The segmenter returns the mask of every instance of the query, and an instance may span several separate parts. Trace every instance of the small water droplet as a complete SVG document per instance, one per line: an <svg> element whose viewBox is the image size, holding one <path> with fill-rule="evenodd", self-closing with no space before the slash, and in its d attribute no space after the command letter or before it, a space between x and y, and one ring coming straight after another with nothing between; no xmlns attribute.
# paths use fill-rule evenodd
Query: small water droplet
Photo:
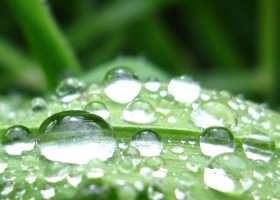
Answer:
<svg viewBox="0 0 280 200"><path fill-rule="evenodd" d="M125 121L127 121L135 123L144 124L153 122L156 118L155 114L155 110L151 104L150 103L143 100L135 100L131 102L127 105L127 106L123 112L122 116Z"/></svg>
<svg viewBox="0 0 280 200"><path fill-rule="evenodd" d="M271 158L272 158L274 154L275 144L273 140L269 135L259 132L251 132L242 142L242 146L245 152L247 157L251 159L255 160L259 159L265 161L265 162L269 162Z"/></svg>
<svg viewBox="0 0 280 200"><path fill-rule="evenodd" d="M33 134L27 127L20 125L14 125L6 130L4 134L2 136L2 143L4 151L10 155L21 155L22 151L27 150L25 151L29 151L33 149L35 144L35 139Z"/></svg>
<svg viewBox="0 0 280 200"><path fill-rule="evenodd" d="M165 185L164 184L161 180L155 179L157 180L153 180L150 184L148 188L148 195L149 199L158 200L160 200L164 198L164 193L166 189Z"/></svg>
<svg viewBox="0 0 280 200"><path fill-rule="evenodd" d="M236 123L236 116L234 110L226 103L221 101L215 100L211 100L203 102L192 112L191 117L192 121L199 127L206 128L212 126L222 126L227 128L232 129L235 127Z"/></svg>
<svg viewBox="0 0 280 200"><path fill-rule="evenodd" d="M32 100L30 104L31 110L36 113L37 112L41 112L45 110L46 108L46 102L43 98L37 97L33 99Z"/></svg>
<svg viewBox="0 0 280 200"><path fill-rule="evenodd" d="M202 160L200 156L198 155L193 154L189 156L188 155L186 162L186 166L190 171L197 172L203 167L202 164Z"/></svg>
<svg viewBox="0 0 280 200"><path fill-rule="evenodd" d="M150 91L153 92L157 92L159 89L161 84L160 84L159 80L155 77L149 77L145 83L145 88Z"/></svg>
<svg viewBox="0 0 280 200"><path fill-rule="evenodd" d="M130 146L126 148L122 151L122 156L126 158L130 159L134 166L138 165L141 161L141 156L140 152L137 148Z"/></svg>
<svg viewBox="0 0 280 200"><path fill-rule="evenodd" d="M138 198L137 197L138 192L135 187L134 187L131 185L126 184L124 185L123 185L117 189L118 199L130 200L134 200Z"/></svg>
<svg viewBox="0 0 280 200"><path fill-rule="evenodd" d="M82 173L81 173L83 170L82 166L76 166L74 165L69 171L67 178L68 183L73 186L77 186L78 185L82 182L83 178Z"/></svg>
<svg viewBox="0 0 280 200"><path fill-rule="evenodd" d="M156 111L164 115L168 115L171 112L173 104L174 104L174 99L173 95L169 94L168 94L164 96L159 99L156 105Z"/></svg>
<svg viewBox="0 0 280 200"><path fill-rule="evenodd" d="M67 110L82 110L82 106L83 107L80 100L74 100L65 105L66 108L67 106Z"/></svg>
<svg viewBox="0 0 280 200"><path fill-rule="evenodd" d="M61 162L50 162L46 167L44 174L45 176L45 180L49 182L55 183L60 181L66 178L68 174L69 170L69 165Z"/></svg>
<svg viewBox="0 0 280 200"><path fill-rule="evenodd" d="M134 134L130 143L130 145L137 148L140 152L142 156L155 156L160 155L161 152L163 147L163 142L160 136L155 132L151 130L144 129Z"/></svg>
<svg viewBox="0 0 280 200"><path fill-rule="evenodd" d="M42 123L39 129L37 137L37 144L42 154L49 160L79 164L86 164L90 160L94 158L98 158L102 160L106 160L113 155L116 148L116 141L113 130L109 124L105 120L98 116L84 111L63 111L48 118Z"/></svg>
<svg viewBox="0 0 280 200"><path fill-rule="evenodd" d="M105 163L98 159L93 159L91 160L87 163L85 167L87 176L89 178L100 178L104 176L106 170L106 166L107 167Z"/></svg>
<svg viewBox="0 0 280 200"><path fill-rule="evenodd" d="M131 69L123 67L118 67L120 68L114 68L107 72L105 76L103 81L105 89L104 90L107 96L114 101L123 104L127 103L134 99L139 93L142 87L141 83L139 79Z"/></svg>
<svg viewBox="0 0 280 200"><path fill-rule="evenodd" d="M48 116L50 116L59 112L60 112L64 110L62 105L59 103L53 103L49 105L48 108Z"/></svg>
<svg viewBox="0 0 280 200"><path fill-rule="evenodd" d="M199 97L200 93L200 88L199 84L195 82L189 77L185 75L181 76L172 78L168 86L168 92L173 95L176 101L183 103L191 103L193 102Z"/></svg>
<svg viewBox="0 0 280 200"><path fill-rule="evenodd" d="M181 146L174 146L174 148L173 146L171 150L174 154L175 153L179 154L184 152L184 148Z"/></svg>
<svg viewBox="0 0 280 200"><path fill-rule="evenodd" d="M101 102L102 102L102 97L98 94L93 94L89 96L87 100L88 103L96 101Z"/></svg>
<svg viewBox="0 0 280 200"><path fill-rule="evenodd" d="M39 155L38 157L37 152L33 151L23 151L21 154L22 159L21 162L21 166L22 170L34 170L38 168L39 159Z"/></svg>
<svg viewBox="0 0 280 200"><path fill-rule="evenodd" d="M30 184L32 184L36 181L37 177L35 173L33 172L29 172L25 177L25 181L29 183Z"/></svg>
<svg viewBox="0 0 280 200"><path fill-rule="evenodd" d="M203 131L200 137L200 148L203 154L206 155L211 156L215 156L219 154L229 152L233 152L234 150L234 146L235 144L233 135L227 128L214 126L208 128Z"/></svg>
<svg viewBox="0 0 280 200"><path fill-rule="evenodd" d="M68 78L62 81L61 82L56 89L57 96L58 95L61 99L61 101L66 103L78 98L83 90L85 89L85 83L75 78Z"/></svg>
<svg viewBox="0 0 280 200"><path fill-rule="evenodd" d="M98 101L94 101L89 103L88 103L85 108L84 110L90 113L95 114L101 117L106 120L110 117L110 114L108 109L104 103Z"/></svg>
<svg viewBox="0 0 280 200"><path fill-rule="evenodd" d="M4 155L2 154L0 154L0 174L3 173L8 166L8 163Z"/></svg>
<svg viewBox="0 0 280 200"><path fill-rule="evenodd" d="M204 181L207 186L213 189L217 190L221 192L236 194L241 194L250 188L253 182L252 179L252 170L251 166L249 162L246 158L234 153L224 153L212 158L207 165L205 169L204 176Z"/></svg>
<svg viewBox="0 0 280 200"><path fill-rule="evenodd" d="M168 117L167 121L172 124L178 123L177 122L177 118L173 117L175 116L171 116L169 117Z"/></svg>
<svg viewBox="0 0 280 200"><path fill-rule="evenodd" d="M52 187L47 185L45 188L40 191L41 194L44 199L49 199L55 196L55 189Z"/></svg>
<svg viewBox="0 0 280 200"><path fill-rule="evenodd" d="M128 174L132 173L134 169L134 165L131 159L125 157L121 159L118 162L118 169L121 173Z"/></svg>
<svg viewBox="0 0 280 200"><path fill-rule="evenodd" d="M268 173L268 166L266 162L262 160L253 160L252 163L253 171L253 175L257 180L262 181L264 180Z"/></svg>

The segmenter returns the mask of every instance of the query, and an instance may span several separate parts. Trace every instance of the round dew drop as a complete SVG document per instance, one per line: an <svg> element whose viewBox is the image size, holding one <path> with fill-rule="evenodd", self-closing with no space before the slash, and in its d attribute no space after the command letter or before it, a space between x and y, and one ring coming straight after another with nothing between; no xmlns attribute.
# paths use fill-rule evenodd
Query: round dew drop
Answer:
<svg viewBox="0 0 280 200"><path fill-rule="evenodd" d="M215 100L211 100L203 102L192 112L191 117L192 120L198 127L207 128L211 126L220 126L232 129L235 127L236 123L236 118L235 111L226 103L221 101Z"/></svg>
<svg viewBox="0 0 280 200"><path fill-rule="evenodd" d="M0 154L0 174L3 173L8 166L8 163L6 159L3 154Z"/></svg>
<svg viewBox="0 0 280 200"><path fill-rule="evenodd" d="M236 195L241 194L248 190L251 186L253 182L252 179L252 169L249 161L244 157L234 153L224 153L212 158L207 165L204 172L204 181L207 186L218 191L227 193L236 194Z"/></svg>
<svg viewBox="0 0 280 200"><path fill-rule="evenodd" d="M219 154L229 152L233 152L234 150L234 146L235 144L233 134L227 129L223 127L220 127L215 126L207 128L203 131L200 137L200 148L203 154L206 155L211 156L215 156Z"/></svg>
<svg viewBox="0 0 280 200"><path fill-rule="evenodd" d="M22 151L29 151L33 149L34 148L35 140L33 133L26 127L21 125L16 125L7 129L5 132L2 136L2 143L4 151L10 155L21 155Z"/></svg>
<svg viewBox="0 0 280 200"><path fill-rule="evenodd" d="M247 157L254 160L262 160L266 162L269 162L271 158L272 158L274 154L275 144L273 140L269 135L259 132L252 132L247 136L245 140L242 141L242 146L245 152Z"/></svg>
<svg viewBox="0 0 280 200"><path fill-rule="evenodd" d="M142 156L156 156L160 155L161 152L163 147L163 142L160 136L155 132L151 130L141 130L133 135L130 145L137 148L140 152Z"/></svg>
<svg viewBox="0 0 280 200"><path fill-rule="evenodd" d="M98 116L84 111L64 111L53 115L44 121L39 128L37 139L37 145L41 153L49 160L77 164L86 164L90 159L97 158L104 161L111 157L112 157L117 145L113 130L109 124L105 120Z"/></svg>
<svg viewBox="0 0 280 200"><path fill-rule="evenodd" d="M150 123L156 120L156 113L154 108L153 107L150 103L143 100L135 100L130 103L127 106L123 112L122 116L125 121L142 124Z"/></svg>
<svg viewBox="0 0 280 200"><path fill-rule="evenodd" d="M110 117L110 113L108 109L104 103L98 101L95 101L88 103L85 108L84 110L88 112L99 116L106 120Z"/></svg>
<svg viewBox="0 0 280 200"><path fill-rule="evenodd" d="M107 96L114 101L118 103L124 104L129 102L135 98L139 93L142 87L141 83L139 79L131 69L124 67L120 67L112 69L111 70L107 72L103 80L103 83L105 88L104 90Z"/></svg>
<svg viewBox="0 0 280 200"><path fill-rule="evenodd" d="M173 95L176 101L183 103L191 103L193 102L199 97L201 88L200 88L199 84L195 82L189 77L185 75L181 76L172 78L168 86L168 92Z"/></svg>
<svg viewBox="0 0 280 200"><path fill-rule="evenodd" d="M159 80L155 77L149 77L145 83L145 88L151 92L157 92L159 89L161 84L160 84Z"/></svg>
<svg viewBox="0 0 280 200"><path fill-rule="evenodd" d="M30 106L32 111L35 112L41 112L45 110L46 108L46 101L42 98L38 97L36 98L35 98L31 101Z"/></svg>

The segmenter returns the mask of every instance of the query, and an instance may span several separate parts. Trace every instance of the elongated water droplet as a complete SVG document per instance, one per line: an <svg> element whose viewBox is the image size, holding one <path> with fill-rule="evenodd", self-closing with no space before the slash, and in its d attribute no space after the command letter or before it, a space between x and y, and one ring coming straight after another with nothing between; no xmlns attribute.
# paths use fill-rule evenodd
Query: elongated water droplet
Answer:
<svg viewBox="0 0 280 200"><path fill-rule="evenodd" d="M269 135L259 132L253 132L251 133L250 133L242 143L243 143L242 146L245 152L247 157L251 159L255 160L259 159L264 161L268 163L274 154L275 144L273 140Z"/></svg>
<svg viewBox="0 0 280 200"><path fill-rule="evenodd" d="M212 126L222 126L231 129L235 127L236 123L236 116L234 111L227 103L215 100L210 100L208 101L203 102L192 112L191 117L192 121L198 126L204 128L206 128Z"/></svg>
<svg viewBox="0 0 280 200"><path fill-rule="evenodd" d="M142 124L154 122L156 118L155 114L155 110L151 104L143 100L135 100L130 103L127 106L123 112L122 116L125 121Z"/></svg>
<svg viewBox="0 0 280 200"><path fill-rule="evenodd" d="M155 156L160 155L161 152L163 147L163 142L160 136L155 132L151 130L142 130L133 135L130 145L137 148L140 152L142 156Z"/></svg>
<svg viewBox="0 0 280 200"><path fill-rule="evenodd" d="M116 148L116 141L113 130L110 125L99 116L83 111L64 111L51 116L42 123L39 129L37 137L37 144L42 154L49 160L80 164L86 164L90 160L94 158L105 160L112 156Z"/></svg>
<svg viewBox="0 0 280 200"><path fill-rule="evenodd" d="M33 149L34 148L35 140L33 133L26 127L21 125L16 125L7 129L3 135L2 136L2 142L3 148L5 152L11 155L21 155L22 151L27 150L25 151L29 151Z"/></svg>
<svg viewBox="0 0 280 200"><path fill-rule="evenodd" d="M193 102L199 97L200 93L200 88L199 84L195 82L189 77L185 75L181 76L172 78L168 86L168 92L173 95L176 101L183 103L191 103Z"/></svg>
<svg viewBox="0 0 280 200"><path fill-rule="evenodd" d="M141 83L139 79L131 69L124 67L118 67L120 68L115 68L108 71L104 78L103 82L104 84L105 89L104 90L107 96L114 101L123 104L127 103L134 99L139 93L141 89Z"/></svg>
<svg viewBox="0 0 280 200"><path fill-rule="evenodd" d="M110 117L110 114L108 109L104 103L98 101L95 101L88 103L85 108L85 112L86 111L90 113L95 114L101 117L106 120Z"/></svg>
<svg viewBox="0 0 280 200"><path fill-rule="evenodd" d="M213 189L217 190L221 192L236 194L241 194L250 188L253 182L252 179L252 170L251 166L249 162L246 158L234 153L224 153L212 158L207 165L205 169L204 176L204 181L207 186Z"/></svg>
<svg viewBox="0 0 280 200"><path fill-rule="evenodd" d="M78 98L83 90L85 89L85 83L75 78L68 78L62 81L61 82L56 89L56 92L59 97L60 97L62 102L70 102L73 100Z"/></svg>
<svg viewBox="0 0 280 200"><path fill-rule="evenodd" d="M3 173L8 166L7 160L6 159L3 154L0 154L0 174Z"/></svg>
<svg viewBox="0 0 280 200"><path fill-rule="evenodd" d="M204 130L201 135L200 138L200 148L203 153L204 154L210 156L215 156L219 154L229 152L233 152L234 150L234 146L235 144L233 135L227 128L214 126L215 127L210 127Z"/></svg>
<svg viewBox="0 0 280 200"><path fill-rule="evenodd" d="M150 91L153 92L155 92L159 90L161 84L160 84L159 80L155 77L149 77L145 83L145 88Z"/></svg>

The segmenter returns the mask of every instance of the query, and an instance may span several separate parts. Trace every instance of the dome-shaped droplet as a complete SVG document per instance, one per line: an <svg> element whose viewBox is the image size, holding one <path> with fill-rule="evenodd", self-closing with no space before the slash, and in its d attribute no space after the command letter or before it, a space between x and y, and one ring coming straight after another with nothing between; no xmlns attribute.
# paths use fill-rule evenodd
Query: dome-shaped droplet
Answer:
<svg viewBox="0 0 280 200"><path fill-rule="evenodd" d="M121 159L118 162L118 170L122 173L127 174L131 174L129 173L133 172L134 168L134 165L131 159L125 157Z"/></svg>
<svg viewBox="0 0 280 200"><path fill-rule="evenodd" d="M0 174L3 173L8 166L8 163L6 159L3 154L0 154Z"/></svg>
<svg viewBox="0 0 280 200"><path fill-rule="evenodd" d="M143 100L135 100L131 102L127 105L127 106L123 112L122 116L125 121L142 124L149 123L150 123L156 120L155 110L151 104L150 103Z"/></svg>
<svg viewBox="0 0 280 200"><path fill-rule="evenodd" d="M99 159L94 159L90 160L86 165L85 168L86 174L88 178L100 178L104 176L105 172L107 167L106 164Z"/></svg>
<svg viewBox="0 0 280 200"><path fill-rule="evenodd" d="M156 104L156 111L162 114L167 115L172 111L172 107L174 103L174 99L173 95L169 94L168 94L164 96L160 98L159 98Z"/></svg>
<svg viewBox="0 0 280 200"><path fill-rule="evenodd" d="M176 101L183 103L191 103L193 102L199 97L200 93L200 88L199 84L195 82L189 77L185 75L181 76L172 78L168 86L168 92L173 95Z"/></svg>
<svg viewBox="0 0 280 200"><path fill-rule="evenodd" d="M159 90L161 84L160 84L159 80L155 77L150 77L146 80L145 84L145 88L150 91L153 92L155 92Z"/></svg>
<svg viewBox="0 0 280 200"><path fill-rule="evenodd" d="M94 158L105 160L112 156L116 148L116 142L113 130L109 124L105 120L98 116L84 111L64 111L51 116L42 123L39 129L37 137L37 144L42 154L49 160L80 164L86 164L90 160Z"/></svg>
<svg viewBox="0 0 280 200"><path fill-rule="evenodd" d="M137 148L130 146L126 148L122 151L122 156L125 158L130 159L134 166L140 163L141 161L141 156L140 152Z"/></svg>
<svg viewBox="0 0 280 200"><path fill-rule="evenodd" d="M275 144L273 140L269 135L259 132L252 132L243 140L242 145L247 157L254 160L258 160L259 159L264 161L267 162L271 159L274 154Z"/></svg>
<svg viewBox="0 0 280 200"><path fill-rule="evenodd" d="M262 181L264 180L267 175L269 171L268 165L265 161L261 160L254 160L252 161L253 175L257 180Z"/></svg>
<svg viewBox="0 0 280 200"><path fill-rule="evenodd" d="M21 154L22 159L21 162L21 166L22 170L28 170L28 171L37 169L38 168L39 160L39 155L37 155L37 151L36 153L33 149L33 151L23 151Z"/></svg>
<svg viewBox="0 0 280 200"><path fill-rule="evenodd" d="M195 154L191 154L193 155L190 155L187 157L186 164L187 169L194 172L198 172L203 166L202 164L202 160L201 156Z"/></svg>
<svg viewBox="0 0 280 200"><path fill-rule="evenodd" d="M206 128L212 126L222 126L231 129L235 127L236 123L236 116L234 110L226 103L221 101L215 100L210 100L208 101L203 102L192 112L191 117L192 121L199 127Z"/></svg>
<svg viewBox="0 0 280 200"><path fill-rule="evenodd" d="M95 101L88 103L85 108L84 110L88 112L99 116L106 120L110 117L110 114L108 109L104 103L98 101Z"/></svg>
<svg viewBox="0 0 280 200"><path fill-rule="evenodd" d="M141 89L141 83L138 78L132 70L128 68L124 67L117 67L119 68L110 69L105 76L103 81L105 89L104 90L107 96L114 101L123 104L127 103L134 99L139 93Z"/></svg>
<svg viewBox="0 0 280 200"><path fill-rule="evenodd" d="M60 112L64 110L62 105L59 103L53 103L49 105L48 108L48 116L50 116L59 112Z"/></svg>
<svg viewBox="0 0 280 200"><path fill-rule="evenodd" d="M65 164L67 163L55 162L51 162L46 166L44 176L45 176L45 180L49 182L55 183L60 181L66 178L70 169L69 165Z"/></svg>
<svg viewBox="0 0 280 200"><path fill-rule="evenodd" d="M130 145L137 148L140 152L142 156L155 156L160 155L161 152L163 147L163 142L160 136L155 132L151 130L142 130L133 135Z"/></svg>
<svg viewBox="0 0 280 200"><path fill-rule="evenodd" d="M85 83L75 78L68 78L62 81L61 82L56 89L56 92L59 97L60 97L62 102L70 102L75 99L79 97L81 93L85 88Z"/></svg>
<svg viewBox="0 0 280 200"><path fill-rule="evenodd" d="M252 179L252 169L249 161L244 157L234 153L224 153L212 158L207 165L205 169L204 176L204 181L207 186L213 189L217 190L221 192L236 194L241 194L250 188L253 182Z"/></svg>
<svg viewBox="0 0 280 200"><path fill-rule="evenodd" d="M73 186L76 186L81 183L83 179L82 172L83 169L82 166L77 166L73 165L71 169L69 170L67 178L68 183Z"/></svg>
<svg viewBox="0 0 280 200"><path fill-rule="evenodd" d="M229 152L233 152L234 150L234 146L235 144L233 135L227 128L214 126L208 128L203 131L200 137L200 148L203 154L210 156L215 156L219 154Z"/></svg>
<svg viewBox="0 0 280 200"><path fill-rule="evenodd" d="M32 100L30 104L31 110L34 112L41 112L45 110L46 108L46 101L42 98L38 97L33 99Z"/></svg>
<svg viewBox="0 0 280 200"><path fill-rule="evenodd" d="M25 151L29 151L33 149L34 148L35 140L33 133L26 127L21 125L16 125L7 129L3 135L2 136L2 142L3 148L5 152L11 155L21 155L22 151L27 150Z"/></svg>

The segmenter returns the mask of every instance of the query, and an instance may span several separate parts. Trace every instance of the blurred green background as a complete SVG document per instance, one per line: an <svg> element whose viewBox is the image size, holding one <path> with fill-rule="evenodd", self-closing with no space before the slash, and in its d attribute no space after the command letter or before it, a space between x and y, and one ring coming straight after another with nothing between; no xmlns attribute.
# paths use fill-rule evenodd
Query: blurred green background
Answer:
<svg viewBox="0 0 280 200"><path fill-rule="evenodd" d="M159 66L170 75L189 74L205 88L221 90L227 90L236 95L241 93L247 98L260 103L266 103L272 108L279 110L280 89L278 89L279 83L279 32L280 2L276 0L238 0L234 1L218 0L85 0L78 1L60 0L41 1L36 0L8 0L0 2L0 93L4 94L14 90L34 95L42 94L56 85L59 79L68 74L77 75L94 70L94 67L119 57L132 56L143 58ZM69 51L64 55L65 46ZM57 51L53 50L62 47Z"/></svg>

